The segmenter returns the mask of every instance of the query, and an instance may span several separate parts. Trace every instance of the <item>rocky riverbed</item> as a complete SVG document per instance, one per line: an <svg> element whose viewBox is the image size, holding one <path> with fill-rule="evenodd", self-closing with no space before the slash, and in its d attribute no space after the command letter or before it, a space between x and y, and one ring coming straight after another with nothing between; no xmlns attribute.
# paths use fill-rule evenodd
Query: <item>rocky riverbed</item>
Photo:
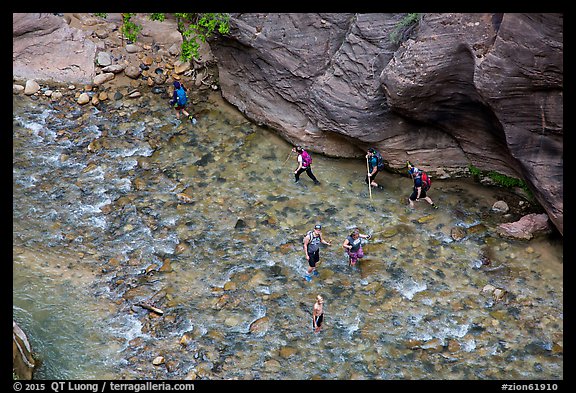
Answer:
<svg viewBox="0 0 576 393"><path fill-rule="evenodd" d="M561 240L548 233L528 241L503 238L497 234L498 224L515 221L527 212L516 194L468 182L435 180L430 195L441 208L434 212L424 203L409 211L405 202L412 183L407 177L383 173L384 190L374 190L371 200L363 180L365 161L314 156L314 172L323 184L315 186L304 176L299 184L293 184L294 157L287 162L291 146L269 131L252 124L208 88L195 103L198 125L176 124L164 97L149 90L140 96L80 106L73 99L54 102L45 96L14 95L14 178L13 188L14 318L25 331L43 362L35 377L42 379L563 379L563 261ZM306 266L301 247L302 235L319 221L332 245L321 250L320 276L307 284L302 277ZM374 236L365 247L366 258L353 268L348 266L340 244L354 225ZM325 331L312 334L309 312L318 293L326 299ZM499 199L514 208L508 214L492 209ZM161 315L141 304L162 310Z"/></svg>

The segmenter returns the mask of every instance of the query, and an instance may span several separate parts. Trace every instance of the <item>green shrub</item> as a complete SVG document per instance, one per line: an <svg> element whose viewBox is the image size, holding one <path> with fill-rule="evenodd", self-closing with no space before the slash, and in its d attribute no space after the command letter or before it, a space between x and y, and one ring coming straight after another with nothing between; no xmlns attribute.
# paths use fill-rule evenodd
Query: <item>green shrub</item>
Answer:
<svg viewBox="0 0 576 393"><path fill-rule="evenodd" d="M409 34L412 30L419 22L421 17L421 13L408 13L396 26L394 30L389 34L390 41L396 45L400 44Z"/></svg>
<svg viewBox="0 0 576 393"><path fill-rule="evenodd" d="M122 16L123 24L121 28L121 31L126 38L131 42L135 42L139 33L142 29L142 27L138 25L131 21L131 17L135 15L134 13L123 13Z"/></svg>
<svg viewBox="0 0 576 393"><path fill-rule="evenodd" d="M178 29L181 33L183 38L181 57L184 60L189 60L193 57L198 59L199 53L200 41L204 42L217 31L220 34L227 34L229 31L229 14L221 13L174 13L178 20Z"/></svg>
<svg viewBox="0 0 576 393"><path fill-rule="evenodd" d="M469 165L468 168L471 175L476 177L481 175L482 173L482 171L478 168L472 165Z"/></svg>
<svg viewBox="0 0 576 393"><path fill-rule="evenodd" d="M499 173L494 171L488 171L490 172L483 171L473 165L469 165L468 168L471 175L475 177L479 177L484 176L489 178L495 182L498 185L502 187L509 188L520 187L527 193L530 198L532 198L532 194L526 183L522 180L517 178L513 178Z"/></svg>

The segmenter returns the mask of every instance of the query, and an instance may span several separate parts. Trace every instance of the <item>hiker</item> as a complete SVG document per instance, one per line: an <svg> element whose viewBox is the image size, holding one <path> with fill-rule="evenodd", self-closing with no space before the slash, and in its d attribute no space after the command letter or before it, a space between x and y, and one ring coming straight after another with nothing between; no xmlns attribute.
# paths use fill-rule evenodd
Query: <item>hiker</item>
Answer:
<svg viewBox="0 0 576 393"><path fill-rule="evenodd" d="M347 236L342 245L346 252L349 257L349 266L354 266L358 260L364 257L362 246L362 239L369 239L372 237L369 235L361 234L358 228L355 228L349 236Z"/></svg>
<svg viewBox="0 0 576 393"><path fill-rule="evenodd" d="M408 163L409 173L413 179L414 182L413 187L413 191L409 198L410 208L414 209L414 202L421 199L425 199L434 209L438 208L431 199L426 193L427 191L424 186L422 179L423 172L418 168L413 166L412 164Z"/></svg>
<svg viewBox="0 0 576 393"><path fill-rule="evenodd" d="M312 158L310 156L302 147L299 146L292 149L292 152L295 152L299 155L297 156L298 168L294 171L295 179L295 183L298 183L299 181L300 174L305 171L309 177L313 180L314 184L318 185L320 183L312 172L311 167Z"/></svg>
<svg viewBox="0 0 576 393"><path fill-rule="evenodd" d="M173 106L176 112L176 119L180 121L180 111L190 120L192 124L196 124L196 119L192 115L187 112L185 108L188 101L186 90L187 90L178 80L173 82L174 89L173 93L172 98L169 103Z"/></svg>
<svg viewBox="0 0 576 393"><path fill-rule="evenodd" d="M319 274L316 268L316 264L319 263L319 254L320 244L331 245L331 243L323 239L321 230L323 228L320 224L316 224L313 231L308 231L303 240L303 246L308 264L307 272L304 277L309 283L312 279L311 274L318 276Z"/></svg>
<svg viewBox="0 0 576 393"><path fill-rule="evenodd" d="M376 188L382 189L383 187L377 184L374 180L379 171L382 170L384 165L381 154L374 148L369 148L367 152L366 158L368 163L368 172L365 179L367 185L370 177L370 183L371 187Z"/></svg>
<svg viewBox="0 0 576 393"><path fill-rule="evenodd" d="M315 333L319 332L322 326L323 322L323 306L324 300L322 296L321 295L317 295L315 305L314 303L312 315L313 319L313 329Z"/></svg>

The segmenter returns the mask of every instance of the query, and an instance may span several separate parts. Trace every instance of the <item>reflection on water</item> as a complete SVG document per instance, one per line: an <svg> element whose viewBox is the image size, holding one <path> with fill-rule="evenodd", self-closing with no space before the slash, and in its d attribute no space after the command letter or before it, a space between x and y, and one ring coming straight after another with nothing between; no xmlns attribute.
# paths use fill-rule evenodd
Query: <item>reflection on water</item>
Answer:
<svg viewBox="0 0 576 393"><path fill-rule="evenodd" d="M109 103L107 108L64 110L15 96L13 140L13 250L14 318L29 335L33 348L43 360L37 379L311 379L563 379L563 258L561 241L548 237L525 242L500 239L493 229L506 218L489 211L500 192L464 182L436 180L430 195L441 208L433 211L426 203L418 203L414 212L406 208L412 182L408 178L386 173L378 175L384 190L373 190L371 200L364 180L365 162L314 155L313 171L322 184L316 187L305 174L298 185L293 182L294 156L286 163L291 146L269 131L249 123L215 94L197 106L198 125L172 125L173 115L160 98L148 97L144 103ZM320 250L319 276L309 283L303 280L306 264L301 244L303 235L317 223L322 223L324 236L333 244ZM364 247L366 258L350 268L341 244L354 226L374 236ZM317 293L325 297L325 324L321 334L312 333L311 310ZM488 284L507 290L508 297L500 302L481 291ZM161 317L135 304L147 300L165 312ZM466 229L465 239L453 242L450 232L455 227ZM490 251L491 266L482 265L480 257ZM159 355L166 359L160 367L151 363Z"/></svg>

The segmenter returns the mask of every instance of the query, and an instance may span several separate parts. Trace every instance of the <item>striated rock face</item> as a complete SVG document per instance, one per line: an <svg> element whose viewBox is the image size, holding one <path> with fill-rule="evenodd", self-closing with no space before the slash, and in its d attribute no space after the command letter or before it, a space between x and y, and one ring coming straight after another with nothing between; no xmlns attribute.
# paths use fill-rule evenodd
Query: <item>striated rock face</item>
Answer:
<svg viewBox="0 0 576 393"><path fill-rule="evenodd" d="M60 82L90 83L95 75L95 64L94 59L96 52L96 45L87 38L88 34L77 29L70 28L63 17L45 13L13 13L13 75L26 79L31 78L42 80L52 80Z"/></svg>
<svg viewBox="0 0 576 393"><path fill-rule="evenodd" d="M231 17L231 37L211 42L212 51L218 59L220 83L224 97L254 121L271 126L289 141L307 146L312 150L335 156L351 157L360 155L369 144L390 140L392 150L397 139L402 140L409 129L402 118L391 113L380 87L379 75L394 53L394 48L387 37L402 15L376 14L242 14Z"/></svg>
<svg viewBox="0 0 576 393"><path fill-rule="evenodd" d="M467 162L484 170L494 171L526 180L539 201L561 232L563 227L563 77L562 14L430 14L423 19L416 39L405 44L382 72L381 79L391 106L404 116L433 125L451 135L465 154ZM442 152L437 150L436 165L445 165Z"/></svg>
<svg viewBox="0 0 576 393"><path fill-rule="evenodd" d="M223 97L255 122L269 126L289 141L332 156L349 157L360 156L369 145L379 148L391 169L402 169L408 159L438 178L468 175L468 165L525 180L559 231L563 234L563 96L563 16L559 14L423 14L410 36L398 45L390 40L407 14L234 14L231 19L231 31L228 37L219 37L210 43L218 63Z"/></svg>

